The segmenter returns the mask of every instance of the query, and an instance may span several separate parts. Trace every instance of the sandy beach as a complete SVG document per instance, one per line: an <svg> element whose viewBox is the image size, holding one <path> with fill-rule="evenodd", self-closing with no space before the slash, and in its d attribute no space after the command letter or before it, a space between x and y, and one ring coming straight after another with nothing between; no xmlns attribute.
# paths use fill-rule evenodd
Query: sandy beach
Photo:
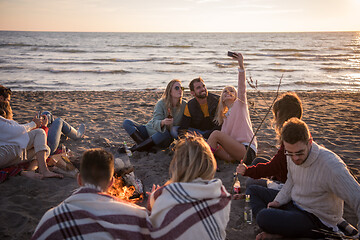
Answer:
<svg viewBox="0 0 360 240"><path fill-rule="evenodd" d="M74 161L78 162L82 153L89 148L100 147L110 151L117 157L125 157L117 153L117 147L124 141L134 143L122 128L123 119L129 118L140 123L145 123L151 119L154 105L160 97L163 92L145 91L123 91L109 92L103 91L49 92L17 91L13 94L11 103L14 114L14 119L20 123L29 122L38 110L50 110L55 117L61 117L72 125L77 127L82 123L86 123L86 134L84 138L76 141L69 139L64 139L63 143L75 154ZM313 137L316 142L333 151L341 157L355 176L360 180L360 92L297 92L303 102L304 112L304 120L309 126ZM17 176L11 178L0 185L0 220L0 239L29 239L43 214L50 208L55 206L68 197L77 186L76 180L72 178L37 180ZM168 169L172 154L170 150L166 149L151 153L134 153L132 160L136 175L143 182L146 192L151 189L152 184L164 184L168 177ZM244 200L232 200L230 220L227 227L227 239L255 239L256 234L260 231L256 224L249 225L244 222L243 217ZM265 92L261 98L257 92L249 92L248 97L254 130L258 127L261 121L274 97L275 93ZM277 150L277 143L274 131L271 126L272 113L269 115L257 134L259 148L258 154L266 154L272 156ZM218 161L220 172L216 172L216 177L221 179L226 188L230 191L236 164L230 164ZM344 218L354 225L358 222L354 212L345 204ZM245 177L240 177L243 193L245 190ZM191 99L189 92L185 92L185 99Z"/></svg>

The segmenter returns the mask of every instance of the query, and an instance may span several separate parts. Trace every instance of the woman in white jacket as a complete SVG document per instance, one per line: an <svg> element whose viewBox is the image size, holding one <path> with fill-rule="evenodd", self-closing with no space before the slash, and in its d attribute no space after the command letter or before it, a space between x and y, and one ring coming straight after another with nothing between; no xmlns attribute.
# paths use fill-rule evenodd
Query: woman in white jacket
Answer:
<svg viewBox="0 0 360 240"><path fill-rule="evenodd" d="M28 177L35 178L44 178L55 177L62 178L63 176L50 171L47 166L46 161L47 157L49 156L50 150L46 143L46 134L42 128L33 129L41 125L42 120L38 118L34 118L32 122L24 125L20 125L16 121L12 120L12 110L8 101L0 101L0 168L2 168L20 163L31 159L35 156L39 170L39 174L34 171L23 171L21 174Z"/></svg>

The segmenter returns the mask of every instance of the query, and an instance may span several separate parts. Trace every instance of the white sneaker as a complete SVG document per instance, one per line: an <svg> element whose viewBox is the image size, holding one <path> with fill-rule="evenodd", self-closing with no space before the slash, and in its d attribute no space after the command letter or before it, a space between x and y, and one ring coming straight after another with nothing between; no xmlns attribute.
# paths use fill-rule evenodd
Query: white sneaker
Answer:
<svg viewBox="0 0 360 240"><path fill-rule="evenodd" d="M84 136L85 132L86 129L85 124L82 123L79 127L76 134L77 138L82 138Z"/></svg>

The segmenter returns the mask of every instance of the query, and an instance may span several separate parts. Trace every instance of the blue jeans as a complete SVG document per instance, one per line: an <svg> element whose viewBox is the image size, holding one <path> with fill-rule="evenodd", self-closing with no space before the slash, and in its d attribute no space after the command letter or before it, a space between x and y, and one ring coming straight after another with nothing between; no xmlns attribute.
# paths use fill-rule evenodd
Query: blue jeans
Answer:
<svg viewBox="0 0 360 240"><path fill-rule="evenodd" d="M60 118L56 118L52 123L49 128L48 133L47 143L51 150L51 154L53 154L57 149L59 145L62 133L65 135L71 132L71 124L70 126L67 122Z"/></svg>
<svg viewBox="0 0 360 240"><path fill-rule="evenodd" d="M176 139L177 137L178 139L178 132L179 126L174 126L173 128L172 126L171 132L171 136ZM197 129L193 128L189 128L188 127L187 132L194 132L198 134L203 135L209 131L204 131Z"/></svg>
<svg viewBox="0 0 360 240"><path fill-rule="evenodd" d="M144 140L150 137L146 129L145 125L142 125L134 121L127 119L123 121L123 127L125 130L130 136L135 133L136 129L139 132L141 136ZM165 132L158 132L152 135L151 137L155 145L162 147L166 147L170 145L172 141L172 136L171 136L169 131L166 130Z"/></svg>
<svg viewBox="0 0 360 240"><path fill-rule="evenodd" d="M295 237L318 238L324 237L324 234L313 232L312 229L324 229L328 231L333 231L326 226L314 215L301 209L292 201L278 208L267 208L267 204L272 201L273 201L278 192L278 191L255 185L251 185L246 191L246 194L251 194L250 203L258 225L264 231L271 234L278 234L284 237L292 238Z"/></svg>

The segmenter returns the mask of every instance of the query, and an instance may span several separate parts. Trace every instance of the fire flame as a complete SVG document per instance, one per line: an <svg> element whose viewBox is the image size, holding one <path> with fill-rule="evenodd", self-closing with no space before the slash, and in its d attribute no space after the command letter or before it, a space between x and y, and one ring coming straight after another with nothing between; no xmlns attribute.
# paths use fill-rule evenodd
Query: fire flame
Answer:
<svg viewBox="0 0 360 240"><path fill-rule="evenodd" d="M136 195L136 190L134 186L128 186L130 187L125 186L125 184L122 178L123 177L120 177L114 176L114 181L112 186L108 189L108 193L111 195L123 200L134 203L140 202L143 198L143 196L141 193L139 197L134 197L134 192Z"/></svg>

